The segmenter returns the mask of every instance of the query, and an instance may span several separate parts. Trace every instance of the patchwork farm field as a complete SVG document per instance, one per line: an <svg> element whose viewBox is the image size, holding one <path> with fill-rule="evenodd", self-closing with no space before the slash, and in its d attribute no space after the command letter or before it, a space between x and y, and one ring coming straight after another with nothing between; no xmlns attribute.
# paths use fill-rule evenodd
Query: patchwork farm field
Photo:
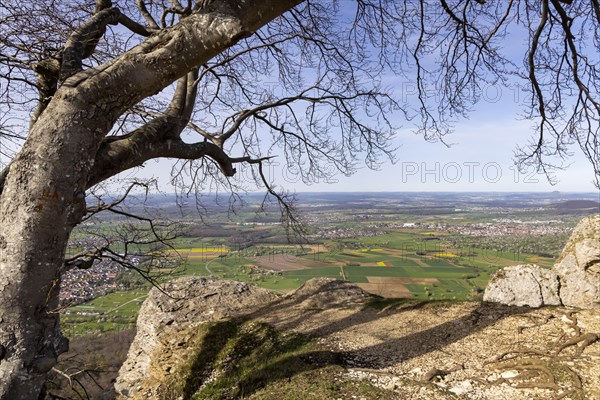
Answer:
<svg viewBox="0 0 600 400"><path fill-rule="evenodd" d="M250 257L247 259L264 269L276 271L288 271L306 269L316 269L329 267L328 264L312 259L299 257L286 253L282 254L267 255L255 257Z"/></svg>
<svg viewBox="0 0 600 400"><path fill-rule="evenodd" d="M181 249L177 251L187 256L187 267L184 274L207 276L250 282L266 288L285 293L295 289L311 278L324 277L347 280L358 284L364 289L379 296L391 298L412 298L424 300L470 300L479 297L494 271L504 266L532 262L545 266L551 266L554 259L511 252L494 252L483 249L453 249L446 246L440 238L431 232L398 232L354 241L344 241L341 246L332 244L297 247L265 244L239 252L223 250L217 252L207 248L204 252Z"/></svg>
<svg viewBox="0 0 600 400"><path fill-rule="evenodd" d="M497 269L509 265L532 262L548 267L554 262L552 258L509 252L493 252L483 249L453 249L443 245L442 240L431 240L440 237L429 234L399 232L380 236L303 247L277 244L263 244L240 251L202 241L190 239L182 240L174 251L184 262L184 268L176 273L180 276L188 275L214 277L251 283L283 294L294 290L311 278L322 277L346 280L357 283L363 289L375 295L387 298L410 298L418 300L471 300L479 298L491 276ZM134 326L137 313L151 286L147 283L144 287L128 291L114 292L68 309L62 320L68 336L127 329Z"/></svg>
<svg viewBox="0 0 600 400"><path fill-rule="evenodd" d="M170 253L178 256L184 259L197 259L207 261L214 258L219 257L226 255L230 251L224 247L192 247L190 248L180 248L170 251Z"/></svg>
<svg viewBox="0 0 600 400"><path fill-rule="evenodd" d="M477 266L464 266L456 262L461 257L439 257L434 254L422 256L413 253L380 248L377 249L345 250L339 253L307 256L324 260L336 266L288 271L282 273L284 277L293 278L303 281L315 277L324 276L348 280L359 284L364 289L379 296L394 298L444 299L467 300L477 296L490 278L490 274L496 268L488 268Z"/></svg>

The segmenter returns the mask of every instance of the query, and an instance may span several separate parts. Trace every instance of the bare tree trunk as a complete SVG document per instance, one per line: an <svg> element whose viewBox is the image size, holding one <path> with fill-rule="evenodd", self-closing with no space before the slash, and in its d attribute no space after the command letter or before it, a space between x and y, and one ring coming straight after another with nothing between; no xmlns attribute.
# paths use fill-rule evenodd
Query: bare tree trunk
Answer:
<svg viewBox="0 0 600 400"><path fill-rule="evenodd" d="M53 103L58 106L47 110L35 125L23 150L12 164L0 198L0 277L0 341L2 356L0 362L0 399L34 399L38 397L46 373L55 365L58 355L67 350L68 342L61 336L57 311L60 277L66 245L72 229L81 219L85 211L84 193L87 176L92 165L89 155L94 154L99 142L97 130L107 130L99 121L81 118L80 106L64 100Z"/></svg>

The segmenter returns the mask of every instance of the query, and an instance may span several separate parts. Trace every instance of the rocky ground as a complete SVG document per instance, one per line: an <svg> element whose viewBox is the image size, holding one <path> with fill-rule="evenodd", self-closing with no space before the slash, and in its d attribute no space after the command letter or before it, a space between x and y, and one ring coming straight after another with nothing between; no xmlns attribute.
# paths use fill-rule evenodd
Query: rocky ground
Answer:
<svg viewBox="0 0 600 400"><path fill-rule="evenodd" d="M421 303L391 302L382 308L362 307L357 304L347 307L328 307L328 300L319 301L319 290L309 300L299 302L292 299L282 301L279 307L267 313L263 319L282 329L292 329L318 338L319 343L329 349L343 354L348 378L368 380L390 391L390 398L432 399L457 397L472 399L600 399L600 313L559 307L539 309L508 307L491 303ZM353 298L342 294L342 300ZM412 381L411 385L402 385L406 381Z"/></svg>
<svg viewBox="0 0 600 400"><path fill-rule="evenodd" d="M187 304L204 311L197 322L201 324L212 318L221 300L226 305L213 320L220 321L235 316L267 324L282 332L297 332L315 342L318 350L303 356L304 361L315 364L315 370L331 363L337 367L326 379L342 383L361 382L384 390L384 398L397 399L541 399L600 399L600 315L599 311L562 307L529 308L486 303L453 303L445 302L417 303L408 301L375 299L350 283L323 279L312 280L292 295L274 300L260 289L238 284L192 278L177 283L187 293L193 293L194 302L170 299L156 291L143 307L136 340L118 380L117 389L133 398L158 398L159 389L175 373L181 373L176 362L186 362L186 352L192 351L190 327L196 323L188 306L179 314L179 305ZM295 396L284 395L268 386L247 398L303 398L302 394ZM381 392L350 395L342 390L340 398L381 398ZM253 307L240 307L245 301ZM276 387L283 383L271 382Z"/></svg>

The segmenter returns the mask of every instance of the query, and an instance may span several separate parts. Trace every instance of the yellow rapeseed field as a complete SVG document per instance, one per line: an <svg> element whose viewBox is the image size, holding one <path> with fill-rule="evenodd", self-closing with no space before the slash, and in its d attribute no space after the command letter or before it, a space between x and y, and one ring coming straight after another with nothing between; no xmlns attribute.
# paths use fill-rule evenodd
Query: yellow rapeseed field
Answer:
<svg viewBox="0 0 600 400"><path fill-rule="evenodd" d="M228 251L229 250L223 247L202 247L200 248L194 248L190 249L190 252L197 253L227 253Z"/></svg>
<svg viewBox="0 0 600 400"><path fill-rule="evenodd" d="M435 256L438 257L451 258L455 258L459 257L458 255L451 253L436 253Z"/></svg>

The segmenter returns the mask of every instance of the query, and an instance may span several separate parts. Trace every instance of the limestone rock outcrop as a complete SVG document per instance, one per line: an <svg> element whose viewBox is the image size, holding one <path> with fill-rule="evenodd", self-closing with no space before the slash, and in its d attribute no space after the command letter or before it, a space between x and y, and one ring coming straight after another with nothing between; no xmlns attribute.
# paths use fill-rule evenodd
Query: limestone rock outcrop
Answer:
<svg viewBox="0 0 600 400"><path fill-rule="evenodd" d="M141 307L137 322L137 333L128 353L127 359L121 368L114 388L123 399L160 399L164 387L160 387L169 373L176 370L176 366L188 357L196 335L196 329L204 323L239 317L246 318L254 318L274 314L281 308L300 314L339 308L358 307L364 304L372 297L352 283L328 278L319 278L311 279L294 292L284 297L279 297L265 289L243 283L194 277L183 277L170 282L161 291L154 287Z"/></svg>
<svg viewBox="0 0 600 400"><path fill-rule="evenodd" d="M558 263L554 268L561 280L561 299L564 305L586 308L600 307L600 214L584 219L577 225L565 247Z"/></svg>
<svg viewBox="0 0 600 400"><path fill-rule="evenodd" d="M543 305L560 305L561 301L559 297L559 278L555 271L542 268L536 265L531 264L506 267L500 271L492 278L484 294L483 301L496 302L508 305L539 307Z"/></svg>
<svg viewBox="0 0 600 400"><path fill-rule="evenodd" d="M127 359L121 368L115 387L118 394L127 399L141 399L152 398L152 381L161 381L164 376L186 351L186 338L193 335L193 329L201 323L239 316L250 310L255 311L277 297L270 291L243 283L195 277L184 277L173 280L164 286L163 291L153 288L140 310L137 322L137 333L128 353Z"/></svg>
<svg viewBox="0 0 600 400"><path fill-rule="evenodd" d="M583 218L574 229L557 263L552 270L545 270L535 265L523 265L508 267L498 271L487 286L484 295L484 301L497 302L510 305L527 305L533 307L539 307L543 305L561 305L583 308L600 308L600 214Z"/></svg>

